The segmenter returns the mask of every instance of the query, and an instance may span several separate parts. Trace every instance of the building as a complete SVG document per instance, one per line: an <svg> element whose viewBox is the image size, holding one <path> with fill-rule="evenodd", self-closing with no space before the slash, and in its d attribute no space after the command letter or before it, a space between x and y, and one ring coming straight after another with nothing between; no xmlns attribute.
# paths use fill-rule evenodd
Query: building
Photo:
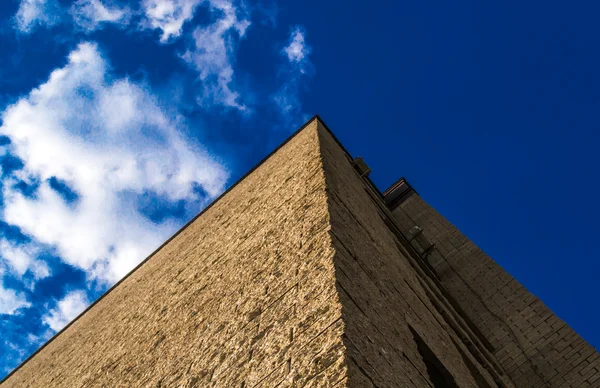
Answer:
<svg viewBox="0 0 600 388"><path fill-rule="evenodd" d="M598 353L555 315L418 196L403 178L382 194L369 182L367 165L359 158L353 160L317 116L200 214L3 381L2 387L96 387L487 387L600 387L600 359Z"/></svg>

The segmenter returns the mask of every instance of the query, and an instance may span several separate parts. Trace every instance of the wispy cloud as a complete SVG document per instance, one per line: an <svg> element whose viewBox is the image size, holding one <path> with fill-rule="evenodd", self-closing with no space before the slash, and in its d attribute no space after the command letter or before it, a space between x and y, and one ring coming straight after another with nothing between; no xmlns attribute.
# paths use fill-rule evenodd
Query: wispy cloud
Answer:
<svg viewBox="0 0 600 388"><path fill-rule="evenodd" d="M19 7L15 16L16 28L23 33L31 33L37 26L44 25L50 26L55 24L60 20L59 5L55 0L21 0Z"/></svg>
<svg viewBox="0 0 600 388"><path fill-rule="evenodd" d="M29 271L36 280L44 278L50 275L50 270L48 266L44 261L35 259L39 252L39 251L36 247L26 243L19 245L3 238L0 241L0 255L10 268L17 276L22 277Z"/></svg>
<svg viewBox="0 0 600 388"><path fill-rule="evenodd" d="M240 94L232 88L234 77L233 62L236 49L237 39L243 37L251 22L243 15L244 11L236 8L230 0L210 0L210 9L217 17L215 22L207 26L198 27L193 31L194 46L186 51L182 58L199 73L199 77L203 84L203 92L199 100L200 105L204 106L216 103L244 111L248 108L240 100Z"/></svg>
<svg viewBox="0 0 600 388"><path fill-rule="evenodd" d="M182 34L183 24L192 19L196 7L204 0L142 0L142 8L145 15L145 19L143 25L148 28L161 30L161 41L166 42L173 38L179 37Z"/></svg>
<svg viewBox="0 0 600 388"><path fill-rule="evenodd" d="M149 195L157 204L183 203L195 212L222 191L228 176L224 168L206 151L186 139L178 129L186 125L179 116L166 114L147 89L126 79L112 79L107 71L108 66L95 44L84 43L71 53L67 66L53 71L46 82L3 112L0 133L10 138L9 152L23 162L22 168L4 177L4 200L3 219L10 225L17 227L35 243L50 247L67 263L87 272L89 278L111 283L121 278L176 228L177 222L168 217L155 221L144 207Z"/></svg>
<svg viewBox="0 0 600 388"><path fill-rule="evenodd" d="M290 62L301 64L305 61L307 57L311 52L311 48L307 45L305 41L304 33L298 26L291 32L289 44L282 50L287 56L287 57Z"/></svg>
<svg viewBox="0 0 600 388"><path fill-rule="evenodd" d="M314 67L309 57L312 51L311 47L306 42L304 29L300 27L295 27L291 32L287 43L281 52L286 61L280 67L278 74L278 78L281 82L279 90L272 96L273 100L277 106L282 117L285 126L291 126L301 121L305 120L307 115L303 111L300 96L302 91L306 86L306 81L314 74Z"/></svg>
<svg viewBox="0 0 600 388"><path fill-rule="evenodd" d="M56 307L52 309L42 317L42 322L51 328L55 332L59 331L82 312L86 308L89 303L86 293L81 290L70 292L63 298L57 302Z"/></svg>
<svg viewBox="0 0 600 388"><path fill-rule="evenodd" d="M196 26L189 32L191 44L181 56L198 74L198 78L201 82L201 89L197 101L203 107L219 105L244 111L248 109L235 85L234 59L239 39L243 37L251 23L246 5L242 0L144 0L134 9L116 5L108 0L76 0L67 12L72 18L62 18L63 22L73 23L80 29L86 32L91 32L107 24L127 25L132 21L143 29L160 30L160 41L165 44L173 42L184 34L184 25L193 19L195 12L199 6L207 6L214 20L207 25ZM30 32L38 25L52 25L58 23L63 12L56 0L21 0L19 11L15 17L17 28L24 33Z"/></svg>
<svg viewBox="0 0 600 388"><path fill-rule="evenodd" d="M109 0L78 0L74 2L68 10L62 8L58 0L20 0L20 5L14 18L15 22L15 26L19 32L27 34L33 32L36 27L43 26L47 27L56 25L60 22L69 23L73 22L78 27L87 32L93 31L108 23L127 25L133 14L132 10L127 7L120 7L114 4ZM68 17L69 13L72 19Z"/></svg>
<svg viewBox="0 0 600 388"><path fill-rule="evenodd" d="M4 314L11 315L15 313L18 309L23 308L29 307L31 304L27 300L27 298L25 294L9 288L5 288L3 284L2 279L4 276L4 270L0 265L0 315Z"/></svg>
<svg viewBox="0 0 600 388"><path fill-rule="evenodd" d="M115 23L125 25L128 23L131 16L131 10L126 7L110 6L104 3L100 0L78 0L70 7L70 12L76 24L81 28L87 31L92 31L99 28L102 24L109 23Z"/></svg>

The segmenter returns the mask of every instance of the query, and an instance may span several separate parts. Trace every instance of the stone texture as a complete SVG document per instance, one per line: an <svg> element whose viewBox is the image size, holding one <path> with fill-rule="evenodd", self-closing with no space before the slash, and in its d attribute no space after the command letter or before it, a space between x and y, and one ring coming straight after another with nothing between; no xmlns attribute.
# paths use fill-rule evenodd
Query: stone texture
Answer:
<svg viewBox="0 0 600 388"><path fill-rule="evenodd" d="M342 380L346 374L342 336L341 305L336 292L323 169L320 159L316 120L309 125L237 185L5 381L2 387L81 387L108 386L112 387L211 386L225 387L326 386Z"/></svg>
<svg viewBox="0 0 600 388"><path fill-rule="evenodd" d="M521 387L600 387L600 357L597 351L576 334L568 325L555 315L536 297L511 276L418 195L413 193L393 211L397 223L406 235L415 226L419 226L426 237L435 247L426 258L445 287L460 306L466 318L474 325L515 385Z"/></svg>
<svg viewBox="0 0 600 388"><path fill-rule="evenodd" d="M436 305L442 309L444 302L432 296L426 276L415 268L416 264L384 221L386 214L382 214L383 202L375 196L371 196L365 183L354 170L346 154L340 147L329 132L324 129L320 132L330 217L337 285L342 307L342 319L346 326L344 340L348 354L348 387L427 387L431 384L423 358L419 353L412 331L416 331L440 360L454 379L456 386L463 387L494 386L494 380L485 368L471 356L457 333L437 310ZM469 369L465 357L471 361L479 376L480 384ZM504 386L513 386L507 379Z"/></svg>

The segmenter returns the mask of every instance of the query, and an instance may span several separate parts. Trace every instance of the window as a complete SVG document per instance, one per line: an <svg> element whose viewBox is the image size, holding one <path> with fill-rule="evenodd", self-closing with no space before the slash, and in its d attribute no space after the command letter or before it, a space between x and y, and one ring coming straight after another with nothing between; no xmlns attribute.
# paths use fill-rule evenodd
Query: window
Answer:
<svg viewBox="0 0 600 388"><path fill-rule="evenodd" d="M454 378L452 376L445 367L413 328L409 326L417 346L419 352L426 366L429 379L435 388L457 388Z"/></svg>

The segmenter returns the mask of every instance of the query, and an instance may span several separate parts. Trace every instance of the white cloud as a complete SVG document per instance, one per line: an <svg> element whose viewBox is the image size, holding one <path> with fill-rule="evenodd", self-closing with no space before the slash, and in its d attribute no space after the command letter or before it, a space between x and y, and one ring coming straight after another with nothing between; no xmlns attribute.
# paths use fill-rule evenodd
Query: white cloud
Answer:
<svg viewBox="0 0 600 388"><path fill-rule="evenodd" d="M195 45L181 57L199 72L199 78L203 81L204 95L199 101L202 105L209 103L216 103L235 108L245 110L246 106L239 102L239 93L231 89L234 73L232 64L234 52L237 50L235 36L243 37L247 29L250 25L250 21L246 17L237 18L242 11L237 8L229 0L211 0L210 5L213 12L220 15L214 23L207 26L197 27L193 34Z"/></svg>
<svg viewBox="0 0 600 388"><path fill-rule="evenodd" d="M182 201L195 212L222 191L228 177L227 172L208 152L186 139L178 128L186 128L180 117L166 114L147 89L126 79L111 79L107 71L107 64L94 44L84 43L71 53L67 66L53 71L46 82L3 112L0 133L10 138L9 152L23 161L25 167L17 173L4 178L4 221L18 227L36 243L52 247L65 262L87 271L89 277L110 283L117 281L176 229L178 223L168 218L160 223L155 223L139 212L141 200L149 194L168 202ZM64 183L79 196L75 202L68 202L50 184L53 177ZM15 185L19 180L40 183L34 196L24 195ZM200 186L206 195L198 194Z"/></svg>
<svg viewBox="0 0 600 388"><path fill-rule="evenodd" d="M55 0L21 0L19 7L15 16L16 25L17 29L23 33L30 33L38 25L52 25L57 23L59 19L58 10L58 5Z"/></svg>
<svg viewBox="0 0 600 388"><path fill-rule="evenodd" d="M292 31L289 44L284 48L285 55L286 54L289 61L292 62L301 63L309 55L311 51L310 47L306 45L304 34L298 27Z"/></svg>
<svg viewBox="0 0 600 388"><path fill-rule="evenodd" d="M11 289L6 289L0 286L0 314L6 314L11 315L15 313L15 311L21 308L28 307L30 306L30 304L23 293L18 293Z"/></svg>
<svg viewBox="0 0 600 388"><path fill-rule="evenodd" d="M103 23L110 23L127 24L131 15L131 11L127 8L120 8L116 6L109 6L105 4L100 0L77 0L71 7L70 11L76 24L80 27L88 31L92 31L98 28Z"/></svg>
<svg viewBox="0 0 600 388"><path fill-rule="evenodd" d="M88 307L89 302L84 291L72 291L59 301L58 302L56 308L52 309L42 317L42 322L50 327L53 331L57 332L63 328Z"/></svg>
<svg viewBox="0 0 600 388"><path fill-rule="evenodd" d="M31 304L27 301L25 294L16 291L12 289L3 288L2 279L4 275L4 271L2 267L0 267L0 315L6 314L11 315L15 313L18 309L23 308L30 307Z"/></svg>
<svg viewBox="0 0 600 388"><path fill-rule="evenodd" d="M282 116L284 122L283 124L288 127L293 126L307 119L309 116L303 113L300 98L300 94L305 86L307 78L311 76L314 71L314 67L310 60L309 56L312 51L311 47L306 43L305 34L302 28L297 27L292 30L287 44L281 51L282 55L287 59L287 63L283 64L279 71L279 77L282 83L279 89L272 97Z"/></svg>
<svg viewBox="0 0 600 388"><path fill-rule="evenodd" d="M184 23L193 18L195 8L204 0L142 0L142 6L146 19L146 27L153 29L160 29L162 32L161 41L166 43L170 39L180 37Z"/></svg>
<svg viewBox="0 0 600 388"><path fill-rule="evenodd" d="M196 27L192 33L194 45L181 56L185 61L199 73L199 78L202 82L202 92L198 100L200 105L220 104L246 111L246 106L240 102L240 94L231 88L234 80L234 72L232 63L237 43L236 39L243 37L250 24L243 2L237 2L242 5L234 5L234 0L142 0L142 7L145 17L142 27L161 30L161 42L167 42L182 36L184 24L193 18L195 10L201 5L207 5L215 19L211 24Z"/></svg>
<svg viewBox="0 0 600 388"><path fill-rule="evenodd" d="M50 275L50 270L48 266L44 261L36 260L36 257L39 252L36 248L29 244L17 245L5 239L0 239L0 255L8 265L17 275L22 277L26 272L30 271L33 275L35 279L41 279Z"/></svg>

